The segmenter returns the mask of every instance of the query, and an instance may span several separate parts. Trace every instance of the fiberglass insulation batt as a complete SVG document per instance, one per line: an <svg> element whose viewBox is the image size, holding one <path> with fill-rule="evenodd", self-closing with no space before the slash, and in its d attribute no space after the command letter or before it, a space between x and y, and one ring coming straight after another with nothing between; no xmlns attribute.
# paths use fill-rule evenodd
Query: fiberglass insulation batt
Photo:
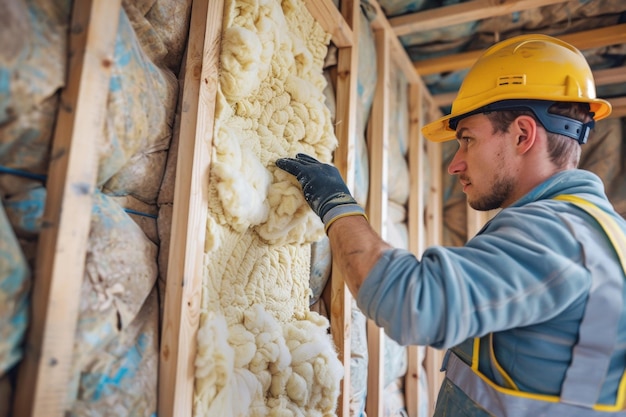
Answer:
<svg viewBox="0 0 626 417"><path fill-rule="evenodd" d="M303 151L329 163L337 141L333 133L330 112L324 102L325 79L322 70L330 38L314 20L300 0L227 0L225 4L220 62L220 72L209 184L209 205L201 317L197 351L194 416L334 416L343 370L329 335L327 319L309 310L310 245L324 236L321 223L305 202L295 178L275 167L274 160Z"/></svg>

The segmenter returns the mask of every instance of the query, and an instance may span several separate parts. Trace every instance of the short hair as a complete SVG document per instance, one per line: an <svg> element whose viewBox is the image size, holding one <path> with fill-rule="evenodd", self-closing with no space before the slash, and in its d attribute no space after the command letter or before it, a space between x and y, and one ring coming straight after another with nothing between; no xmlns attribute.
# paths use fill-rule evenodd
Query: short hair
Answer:
<svg viewBox="0 0 626 417"><path fill-rule="evenodd" d="M571 163L575 166L578 166L581 153L580 145L576 140L567 136L546 131L548 140L547 143L547 148L550 159L557 167L562 168ZM491 122L495 133L502 132L507 132L512 122L518 117L522 115L527 115L533 118L540 126L544 127L531 110L499 110L485 113ZM569 102L557 102L549 108L549 112L570 118L585 123L591 121L593 115L590 111L590 107L588 103Z"/></svg>

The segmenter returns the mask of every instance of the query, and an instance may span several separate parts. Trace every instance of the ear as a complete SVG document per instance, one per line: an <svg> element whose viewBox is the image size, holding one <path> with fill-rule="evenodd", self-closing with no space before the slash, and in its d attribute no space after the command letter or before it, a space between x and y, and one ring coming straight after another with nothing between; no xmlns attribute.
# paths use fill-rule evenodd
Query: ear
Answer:
<svg viewBox="0 0 626 417"><path fill-rule="evenodd" d="M529 151L535 144L538 138L538 127L537 123L533 117L526 115L521 115L516 118L511 125L510 130L514 135L516 149L519 154L523 154Z"/></svg>

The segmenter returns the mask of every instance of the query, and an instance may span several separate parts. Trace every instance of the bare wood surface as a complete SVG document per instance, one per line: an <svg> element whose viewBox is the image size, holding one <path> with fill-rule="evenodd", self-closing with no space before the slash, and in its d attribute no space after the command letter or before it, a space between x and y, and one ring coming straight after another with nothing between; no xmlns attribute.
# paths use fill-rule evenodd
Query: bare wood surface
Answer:
<svg viewBox="0 0 626 417"><path fill-rule="evenodd" d="M374 35L377 59L377 79L369 122L368 137L368 152L370 164L369 171L369 188L367 210L369 221L374 230L385 240L387 235L388 201L389 178L388 174L389 154L388 149L390 125L389 119L390 115L391 95L390 87L391 79L391 61L390 38L391 32L383 28L374 31ZM385 343L383 330L377 326L373 320L367 319L368 373L366 407L366 414L371 417L383 417L384 407L384 364Z"/></svg>
<svg viewBox="0 0 626 417"><path fill-rule="evenodd" d="M216 100L220 46L223 15L223 1L194 0L192 7L191 22L185 66L174 200L171 234L163 318L159 376L159 417L191 417L193 410L194 374L194 362L196 354L196 337L199 325L206 223L208 204L208 182Z"/></svg>
<svg viewBox="0 0 626 417"><path fill-rule="evenodd" d="M612 106L612 112L609 118L617 118L626 117L626 97L618 97L614 98L608 99Z"/></svg>
<svg viewBox="0 0 626 417"><path fill-rule="evenodd" d="M427 246L437 245L442 243L443 228L442 161L442 144L433 142L427 141L427 152L431 173L429 193L426 219L427 227ZM444 375L440 370L444 352L428 347L426 350L425 367L427 376L429 393L429 404L435 404L440 386L444 379Z"/></svg>
<svg viewBox="0 0 626 417"><path fill-rule="evenodd" d="M423 32L453 25L465 23L488 18L510 14L512 13L565 2L569 0L475 0L436 8L392 18L389 21L395 32L396 36L404 36L412 33Z"/></svg>
<svg viewBox="0 0 626 417"><path fill-rule="evenodd" d="M616 67L614 68L602 69L593 71L594 79L596 86L622 83L626 82L626 70L622 67Z"/></svg>
<svg viewBox="0 0 626 417"><path fill-rule="evenodd" d="M351 46L338 49L336 100L336 124L335 131L338 141L338 146L334 154L334 162L350 190L354 190L355 180L355 141L357 100L358 58L358 36L353 36ZM350 373L351 355L351 311L353 299L338 268L333 265L331 273L331 295L330 318L331 335L338 352L338 357L344 367L344 377L341 384L337 410L337 417L348 417L350 413L350 407L351 377ZM353 34L359 33L359 22L360 10L359 3L354 0L341 1L341 13L351 29Z"/></svg>
<svg viewBox="0 0 626 417"><path fill-rule="evenodd" d="M569 34L565 34L558 37L560 39L571 44L577 48L583 50L613 45L626 43L626 23ZM418 73L423 76L438 73L442 73L460 70L471 67L482 53L482 50L477 50L456 54L448 55L438 58L433 58L415 62L414 65Z"/></svg>
<svg viewBox="0 0 626 417"><path fill-rule="evenodd" d="M30 325L16 390L13 415L23 417L60 417L65 415L73 358L74 341L79 310L80 292L84 275L86 251L90 227L97 168L96 144L103 131L110 77L121 4L120 0L94 0L74 3L69 40L69 56L66 86L62 92L52 144L51 157L47 182L47 194L38 246L31 303Z"/></svg>
<svg viewBox="0 0 626 417"><path fill-rule="evenodd" d="M424 212L425 208L426 174L425 166L426 160L424 138L421 132L424 121L424 114L422 89L419 85L409 84L409 145L408 152L409 174L409 196L407 216L407 220L409 243L409 250L419 258L424 251L426 238ZM421 402L428 399L420 397L420 376L423 368L420 360L419 347L415 346L408 346L408 362L407 373L405 377L405 391L406 407L409 417L418 417Z"/></svg>
<svg viewBox="0 0 626 417"><path fill-rule="evenodd" d="M307 8L311 14L327 33L331 35L332 42L339 48L347 47L352 45L353 37L352 30L340 12L331 0L304 0Z"/></svg>

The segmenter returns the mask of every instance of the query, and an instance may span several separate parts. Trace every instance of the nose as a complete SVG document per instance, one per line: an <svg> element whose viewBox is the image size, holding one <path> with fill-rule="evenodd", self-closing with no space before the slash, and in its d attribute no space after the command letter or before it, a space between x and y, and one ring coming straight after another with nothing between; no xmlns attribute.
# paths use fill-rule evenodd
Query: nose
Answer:
<svg viewBox="0 0 626 417"><path fill-rule="evenodd" d="M459 148L448 166L448 173L451 175L456 175L464 171L465 171L467 165L462 155L461 148Z"/></svg>

